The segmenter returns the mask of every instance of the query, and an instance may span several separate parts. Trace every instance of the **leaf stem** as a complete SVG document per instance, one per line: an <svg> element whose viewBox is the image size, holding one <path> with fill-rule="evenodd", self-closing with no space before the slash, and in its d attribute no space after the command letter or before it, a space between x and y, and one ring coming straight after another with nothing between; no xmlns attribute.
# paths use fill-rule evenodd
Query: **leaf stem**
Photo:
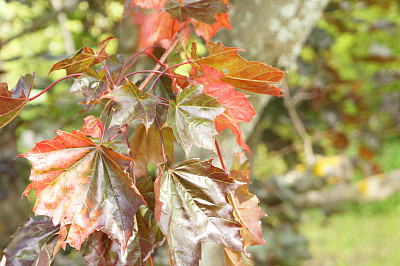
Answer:
<svg viewBox="0 0 400 266"><path fill-rule="evenodd" d="M134 164L132 152L130 146L128 137L127 132L127 124L125 124L122 126L122 130L124 134L126 144L129 150L129 153L131 161L129 165L130 173L131 176L133 180L133 183L136 187L136 178L134 170Z"/></svg>
<svg viewBox="0 0 400 266"><path fill-rule="evenodd" d="M117 86L119 86L125 78L126 78L133 75L141 73L156 73L161 74L164 72L153 70L142 70L140 71L136 71L128 74L123 77L117 84ZM182 79L187 79L187 77L175 75L173 74L167 73L165 74L171 77Z"/></svg>
<svg viewBox="0 0 400 266"><path fill-rule="evenodd" d="M113 103L109 106L109 109L104 123L103 126L102 134L101 139L99 145L100 146L101 146L104 140L106 126L110 115L112 109Z"/></svg>
<svg viewBox="0 0 400 266"><path fill-rule="evenodd" d="M171 46L166 50L162 56L159 61L163 64L166 62L168 56L173 50L179 42L179 41L183 35L183 34L186 29L188 25L186 21L186 25L177 33L173 39ZM155 75L155 73L152 73L142 82L138 89L141 91L149 84L151 80ZM152 69L155 71L161 70L160 69L162 65L158 64Z"/></svg>
<svg viewBox="0 0 400 266"><path fill-rule="evenodd" d="M78 74L74 74L68 75L54 82L42 91L35 96L31 98L28 99L28 101L31 101L39 97L46 92L51 88L61 81L72 77L77 77L83 75L80 73Z"/></svg>
<svg viewBox="0 0 400 266"><path fill-rule="evenodd" d="M160 125L159 118L158 120L157 114L155 118L156 120L160 136L161 143L162 153L163 158L164 162L167 161L165 153L165 149L163 137L162 132Z"/></svg>
<svg viewBox="0 0 400 266"><path fill-rule="evenodd" d="M173 68L180 67L178 66L184 65L190 63L192 63L192 61L188 61L184 62L171 66L167 68L159 74L153 83L149 91L150 95L152 91L155 86L155 85L159 79L160 79L162 75L166 74L167 71Z"/></svg>
<svg viewBox="0 0 400 266"><path fill-rule="evenodd" d="M124 71L134 65L140 55L145 54L151 56L155 61L161 65L165 65L157 59L154 55L148 52L145 51L152 48L159 48L163 49L162 47L158 46L150 46L152 47L148 47L143 50L139 52L134 54L127 59L122 67L118 77L118 83L119 83L124 79L120 77L122 76ZM127 66L128 62L133 59L134 58L135 58L133 62Z"/></svg>
<svg viewBox="0 0 400 266"><path fill-rule="evenodd" d="M112 77L107 67L103 61L97 56L96 57L101 63L104 67L108 76L109 76L109 79L114 88L116 87L114 81L113 82Z"/></svg>
<svg viewBox="0 0 400 266"><path fill-rule="evenodd" d="M150 266L153 266L153 263L151 255L149 256Z"/></svg>
<svg viewBox="0 0 400 266"><path fill-rule="evenodd" d="M226 170L222 157L218 143L216 139L215 140L215 144L219 158L222 168L226 171Z"/></svg>

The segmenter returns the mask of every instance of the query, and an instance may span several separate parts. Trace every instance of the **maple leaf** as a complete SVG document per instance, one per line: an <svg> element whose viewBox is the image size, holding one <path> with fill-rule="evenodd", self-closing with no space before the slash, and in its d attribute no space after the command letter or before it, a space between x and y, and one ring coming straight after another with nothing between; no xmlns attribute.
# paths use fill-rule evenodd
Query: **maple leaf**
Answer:
<svg viewBox="0 0 400 266"><path fill-rule="evenodd" d="M227 14L215 14L215 16L216 22L210 25L206 23L195 20L192 20L192 25L193 23L195 33L199 36L203 37L206 42L208 42L219 30L220 29L224 27L230 30L231 30L231 26L229 20L229 15Z"/></svg>
<svg viewBox="0 0 400 266"><path fill-rule="evenodd" d="M141 93L135 85L126 78L126 84L122 86L116 88L104 97L109 98L113 100L119 104L119 105L114 114L111 121L110 126L127 124L135 120L140 119L145 126L147 130L153 122L155 118L156 114L156 106L160 101L156 96L146 93L142 97Z"/></svg>
<svg viewBox="0 0 400 266"><path fill-rule="evenodd" d="M172 128L176 139L182 146L188 158L191 147L194 144L200 147L215 151L215 143L214 138L217 133L215 129L215 118L223 112L224 112L224 108L220 105L216 99L205 94L203 94L203 85L191 85L177 94L176 102L171 99L166 123L164 125Z"/></svg>
<svg viewBox="0 0 400 266"><path fill-rule="evenodd" d="M253 261L249 258L242 252L228 248L224 246L223 248L224 254L225 266L250 266L254 265Z"/></svg>
<svg viewBox="0 0 400 266"><path fill-rule="evenodd" d="M181 23L185 22L190 18L194 18L201 22L212 24L217 21L214 16L214 14L226 13L228 12L228 8L224 1L218 0L183 0L179 1L175 0L167 0L164 5L163 9L171 14L173 18L177 20Z"/></svg>
<svg viewBox="0 0 400 266"><path fill-rule="evenodd" d="M233 47L226 47L220 43L207 42L207 50L209 51L209 55L200 59L195 56L196 45L193 41L192 46L192 57L194 62L198 64L202 63L216 69L225 75L220 78L221 81L232 85L236 88L252 92L271 95L280 96L281 89L273 85L280 83L279 82L285 76L281 70L260 62L248 61L237 54L239 51L243 51L242 49ZM199 68L199 65L193 64L198 68Z"/></svg>
<svg viewBox="0 0 400 266"><path fill-rule="evenodd" d="M46 265L50 266L58 250L56 247L59 237L56 233L60 230L60 226L54 226L50 218L46 216L36 216L34 217L29 217L27 221L19 227L17 231L13 234L12 239L8 246L4 251L4 256L0 263L0 265Z"/></svg>
<svg viewBox="0 0 400 266"><path fill-rule="evenodd" d="M241 235L243 238L244 247L262 244L266 245L262 235L262 224L260 220L261 217L266 215L258 205L259 201L258 197L248 191L248 184L250 184L250 177L248 174L248 160L244 160L244 157L237 153L234 160L236 162L230 172L230 176L234 179L244 184L231 191L228 198L235 210L235 215L237 219L243 226L241 230ZM245 170L244 172L234 169L237 168Z"/></svg>
<svg viewBox="0 0 400 266"><path fill-rule="evenodd" d="M199 36L203 37L207 43L216 33L217 33L220 28L224 27L230 30L231 30L231 26L229 20L229 16L226 12L222 14L215 14L214 16L216 20L216 22L211 25L208 24L197 20L192 20L192 25L193 23L195 33ZM228 6L228 0L224 0L223 2Z"/></svg>
<svg viewBox="0 0 400 266"><path fill-rule="evenodd" d="M160 165L162 171L155 183L156 204L155 211L156 220L161 230L166 237L169 245L171 259L177 265L197 265L201 256L201 242L210 241L219 243L236 250L243 250L242 240L239 232L241 227L235 220L232 209L227 200L227 194L241 184L230 177L227 172L212 165L210 161L201 161L193 159L184 162L171 169L167 163Z"/></svg>
<svg viewBox="0 0 400 266"><path fill-rule="evenodd" d="M111 239L105 234L101 232L96 232L89 237L83 256L85 260L86 265L132 265L137 266L146 265L145 262L152 253L157 245L161 244L164 238L155 221L153 212L148 208L142 205L135 216L136 224L133 235L129 240L126 252L122 253L120 245Z"/></svg>
<svg viewBox="0 0 400 266"><path fill-rule="evenodd" d="M86 69L83 74L79 77L75 79L68 93L71 94L80 92L84 95L85 100L84 104L98 103L98 99L103 92L107 90L107 86L98 76L96 72L91 69Z"/></svg>
<svg viewBox="0 0 400 266"><path fill-rule="evenodd" d="M82 133L87 136L89 136L93 138L101 138L103 129L101 120L99 119L101 118L97 118L92 115L91 115L84 118L84 124L82 127Z"/></svg>
<svg viewBox="0 0 400 266"><path fill-rule="evenodd" d="M132 151L132 157L136 163L134 168L136 176L147 176L147 165L150 163L158 164L164 162L161 152L162 152L162 146L160 136L158 130L154 127L150 127L147 133L144 125L140 125L136 128L135 135L130 139L129 143ZM163 136L165 153L172 157L174 149L173 148L173 144L175 139L173 133L170 128L163 128L162 131Z"/></svg>
<svg viewBox="0 0 400 266"><path fill-rule="evenodd" d="M166 0L132 0L128 0L129 3L131 1L131 5L134 5L142 7L140 8L153 9L160 9L163 7Z"/></svg>
<svg viewBox="0 0 400 266"><path fill-rule="evenodd" d="M67 75L79 73L83 73L85 70L90 68L104 60L108 58L108 54L105 50L110 40L118 38L110 37L99 43L97 52L95 53L92 48L84 47L77 51L70 57L66 59L60 61L53 65L49 73L50 73L56 70L65 69L67 74Z"/></svg>
<svg viewBox="0 0 400 266"><path fill-rule="evenodd" d="M14 88L10 92L8 89L8 84L4 82L0 82L0 129L6 125L16 117L26 105L29 99L28 98L32 88L35 76L35 72L32 74L26 74L25 76L21 76L18 82Z"/></svg>
<svg viewBox="0 0 400 266"><path fill-rule="evenodd" d="M201 63L200 62L201 70L201 74L192 78L196 83L205 84L203 92L208 95L216 98L221 105L226 108L225 112L218 116L215 121L216 128L219 133L224 129L228 127L236 137L237 143L245 150L251 154L251 152L248 146L245 142L242 136L242 132L238 124L242 122L250 122L252 118L256 113L251 103L247 98L248 96L240 92L236 91L232 85L219 81L224 75L215 69Z"/></svg>
<svg viewBox="0 0 400 266"><path fill-rule="evenodd" d="M131 163L130 159L102 146L98 146L79 131L72 131L72 133L57 131L57 136L52 140L41 141L29 152L18 156L28 158L32 164L30 180L31 182L22 195L28 195L31 189L35 190L36 200L34 211L37 215L46 215L52 217L54 226L61 223L61 230L68 230L67 243L79 250L84 240L95 230L101 230L125 248L134 228L134 216L140 205L145 204L144 200L124 170Z"/></svg>

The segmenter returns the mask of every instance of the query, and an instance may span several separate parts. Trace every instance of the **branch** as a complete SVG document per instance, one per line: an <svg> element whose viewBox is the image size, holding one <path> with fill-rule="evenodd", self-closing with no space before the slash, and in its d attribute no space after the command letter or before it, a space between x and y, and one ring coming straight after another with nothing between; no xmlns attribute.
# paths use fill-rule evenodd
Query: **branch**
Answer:
<svg viewBox="0 0 400 266"><path fill-rule="evenodd" d="M306 130L296 110L294 102L291 97L286 78L284 78L282 82L282 87L284 91L284 99L286 108L288 109L289 115L293 123L296 130L302 139L304 146L304 150L306 158L306 161L307 165L312 165L315 160L315 159L312 147L312 143L311 139Z"/></svg>
<svg viewBox="0 0 400 266"><path fill-rule="evenodd" d="M345 202L360 203L383 200L394 194L400 190L400 168L386 173L367 177L361 180L348 184L343 184L335 186L335 187L318 190L309 191L305 193L297 195L293 201L296 206L301 208L312 207L318 207L336 204Z"/></svg>
<svg viewBox="0 0 400 266"><path fill-rule="evenodd" d="M70 31L68 30L67 25L67 16L65 12L63 4L60 0L51 0L51 3L53 7L55 12L57 12L57 18L62 34L64 41L64 43L66 54L72 54L76 51L75 47L73 37Z"/></svg>

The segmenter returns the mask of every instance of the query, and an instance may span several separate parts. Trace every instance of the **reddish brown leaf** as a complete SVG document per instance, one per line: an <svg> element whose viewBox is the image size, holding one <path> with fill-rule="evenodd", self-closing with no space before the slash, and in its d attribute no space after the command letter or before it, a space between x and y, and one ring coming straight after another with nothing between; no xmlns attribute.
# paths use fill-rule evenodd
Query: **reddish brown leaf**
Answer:
<svg viewBox="0 0 400 266"><path fill-rule="evenodd" d="M219 104L217 100L203 93L203 86L199 85L192 85L177 94L176 101L172 100L170 102L167 121L164 125L172 128L176 139L181 145L184 150L187 157L193 144L199 147L215 151L215 136L217 133L215 129L215 118L219 115L224 112L224 108Z"/></svg>
<svg viewBox="0 0 400 266"><path fill-rule="evenodd" d="M223 247L224 253L225 266L250 266L254 265L253 261L249 258L242 252L225 247Z"/></svg>
<svg viewBox="0 0 400 266"><path fill-rule="evenodd" d="M13 235L10 243L4 252L4 256L0 263L0 265L46 265L50 266L58 250L56 247L59 236L57 233L60 229L60 226L54 226L50 218L45 216L36 216L32 218L30 216L27 221L22 225L18 229Z"/></svg>
<svg viewBox="0 0 400 266"><path fill-rule="evenodd" d="M248 96L235 90L233 86L227 83L221 82L220 80L224 75L215 69L203 64L200 64L201 68L201 74L192 79L199 84L205 84L203 92L208 95L216 98L221 105L226 108L225 112L218 116L215 121L217 131L221 134L221 131L227 127L235 134L237 143L245 150L251 154L250 150L242 136L242 132L238 124L242 122L250 122L255 113L254 109L251 103L247 98Z"/></svg>
<svg viewBox="0 0 400 266"><path fill-rule="evenodd" d="M33 86L33 82L35 77L35 71L33 75L29 74L21 76L16 86L10 92L8 89L8 84L4 82L0 82L0 129L6 125L16 117L26 105L28 101L29 95Z"/></svg>
<svg viewBox="0 0 400 266"><path fill-rule="evenodd" d="M209 41L220 29L224 27L230 30L231 30L231 26L229 22L229 15L227 14L215 14L215 19L218 21L210 25L206 23L195 20L192 20L192 24L194 25L194 30L197 35L203 37L205 41Z"/></svg>
<svg viewBox="0 0 400 266"><path fill-rule="evenodd" d="M102 134L103 127L100 118L96 118L92 115L85 117L84 120L84 124L82 128L82 131L84 135L89 136L93 138L100 138Z"/></svg>
<svg viewBox="0 0 400 266"><path fill-rule="evenodd" d="M230 177L227 172L212 165L210 161L201 161L194 159L184 162L171 169L168 163L161 165L162 173L157 179L155 183L156 204L155 211L156 220L163 233L167 238L170 250L170 256L175 265L198 265L201 254L201 242L206 241L211 241L223 244L228 247L238 250L243 251L242 240L239 233L241 227L235 220L232 209L227 200L227 194L241 184Z"/></svg>
<svg viewBox="0 0 400 266"><path fill-rule="evenodd" d="M122 253L120 245L111 239L105 234L101 232L94 232L89 238L83 255L86 265L123 265L142 266L146 265L146 261L153 252L155 247L159 245L163 240L164 238L160 230L155 223L153 212L144 206L141 206L135 216L136 224L133 235L129 240L126 252Z"/></svg>
<svg viewBox="0 0 400 266"><path fill-rule="evenodd" d="M149 8L156 9L161 9L166 1L167 0L131 0L132 3L130 4L134 5L139 6L142 8L151 9Z"/></svg>
<svg viewBox="0 0 400 266"><path fill-rule="evenodd" d="M149 163L153 163L156 165L163 162L161 141L158 129L152 126L146 134L146 129L143 125L139 125L136 129L135 134L129 141L132 152L132 155L135 162L135 172L137 176L147 176L147 166ZM169 128L163 128L162 131L164 143L164 148L167 155L173 156L173 144L175 139L172 130Z"/></svg>
<svg viewBox="0 0 400 266"><path fill-rule="evenodd" d="M94 230L100 230L104 232L111 238L125 248L129 239L132 235L134 224L134 216L140 205L145 204L144 200L124 170L131 163L130 159L102 146L98 146L79 131L68 132L57 131L57 137L52 140L47 140L37 143L33 150L20 156L30 159L32 166L30 179L31 183L24 192L23 196L29 194L30 189L34 189L36 197L34 212L38 215L46 215L52 217L54 226L61 223L62 231L67 229L68 233L66 242L79 250L82 243Z"/></svg>
<svg viewBox="0 0 400 266"><path fill-rule="evenodd" d="M118 87L113 90L108 94L105 97L113 100L118 103L118 107L115 112L113 116L111 121L110 126L117 125L121 125L129 123L138 119L140 119L145 126L147 130L153 122L155 118L156 114L156 107L160 100L155 96L146 92L143 96L135 85L126 78L126 83L124 86Z"/></svg>
<svg viewBox="0 0 400 266"><path fill-rule="evenodd" d="M164 5L163 9L171 14L173 18L177 20L181 23L186 21L191 18L193 18L201 22L212 24L216 22L214 14L228 13L228 8L224 1L220 0L167 0Z"/></svg>
<svg viewBox="0 0 400 266"><path fill-rule="evenodd" d="M70 57L66 59L60 61L53 65L49 73L56 70L65 69L67 74L67 75L79 73L83 73L86 69L90 68L95 65L108 58L108 54L106 53L105 49L110 40L117 39L114 37L110 37L99 43L97 52L95 53L92 48L84 47L76 52Z"/></svg>
<svg viewBox="0 0 400 266"><path fill-rule="evenodd" d="M260 62L248 61L237 54L241 49L233 47L226 47L220 43L207 42L207 50L209 51L209 55L200 59L193 55L194 62L198 64L202 63L216 69L220 72L224 74L224 76L220 78L221 81L232 85L236 88L252 92L280 96L281 89L273 85L280 83L279 82L285 76L281 70ZM192 51L196 50L195 42L193 44Z"/></svg>

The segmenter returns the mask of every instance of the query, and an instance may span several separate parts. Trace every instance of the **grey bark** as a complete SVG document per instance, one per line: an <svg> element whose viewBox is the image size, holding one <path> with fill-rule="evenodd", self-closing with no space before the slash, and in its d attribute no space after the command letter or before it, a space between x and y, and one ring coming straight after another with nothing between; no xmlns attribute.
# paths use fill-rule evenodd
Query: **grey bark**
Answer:
<svg viewBox="0 0 400 266"><path fill-rule="evenodd" d="M225 46L229 46L240 47L248 52L242 56L248 60L259 61L288 70L294 70L296 60L307 38L322 14L329 0L282 0L278 1L268 0L236 0L230 2L230 20L232 27L232 32L224 31L214 39L222 39ZM241 151L241 148L236 144L236 140L232 133L224 132L223 138L220 142L221 151L224 159L225 165L229 168L235 152ZM203 246L207 252L203 252L200 265L223 265L223 260L221 260L222 249L214 246L210 248ZM250 99L257 114L261 114L262 110L266 107L270 99L270 96L252 94ZM261 115L256 115L251 122L241 126L245 139L249 138Z"/></svg>

